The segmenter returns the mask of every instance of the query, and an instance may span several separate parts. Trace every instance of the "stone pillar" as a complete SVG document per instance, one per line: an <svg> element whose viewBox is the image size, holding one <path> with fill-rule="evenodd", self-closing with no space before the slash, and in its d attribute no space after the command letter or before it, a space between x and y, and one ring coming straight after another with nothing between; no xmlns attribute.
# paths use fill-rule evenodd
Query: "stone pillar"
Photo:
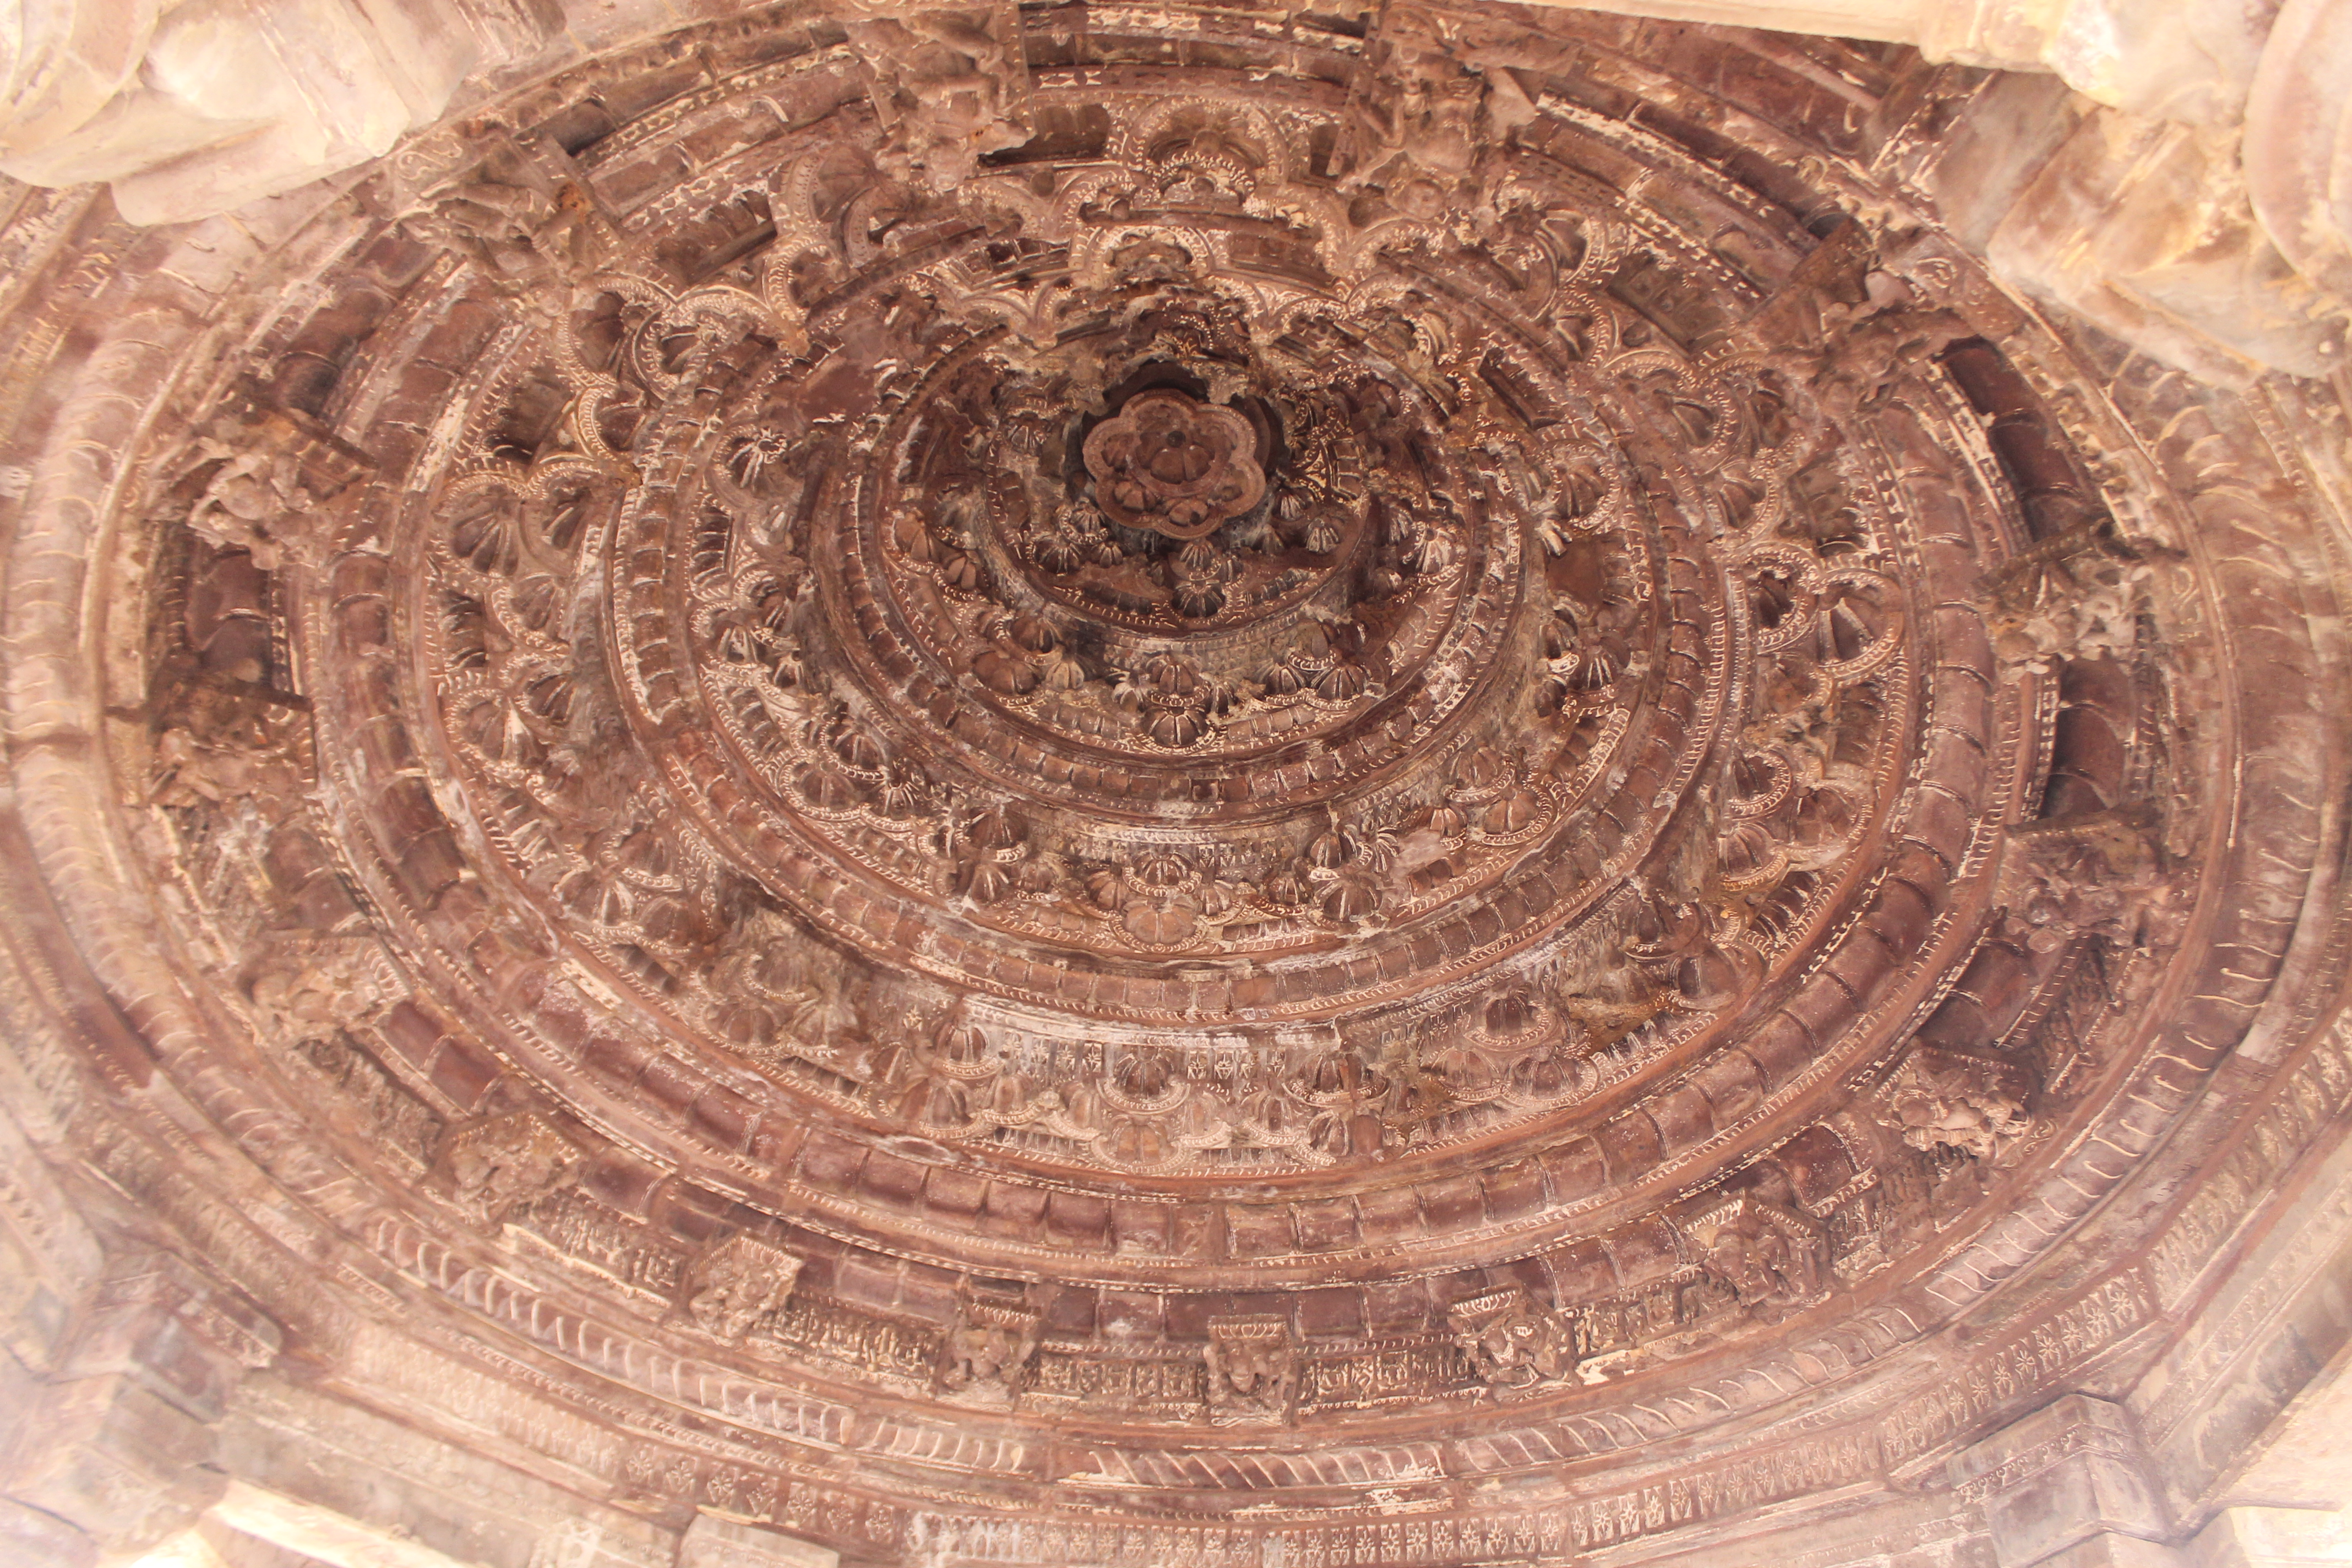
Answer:
<svg viewBox="0 0 2352 1568"><path fill-rule="evenodd" d="M1955 1456L1948 1470L1958 1495L1983 1508L1999 1568L2190 1568L2163 1543L2171 1527L2136 1427L2121 1405L2070 1394Z"/></svg>
<svg viewBox="0 0 2352 1568"><path fill-rule="evenodd" d="M2285 0L2271 29L2253 76L2246 108L2242 160L2252 208L2285 258L2299 274L2339 300L2352 298L2352 182L2342 172L2352 169L2352 8L2336 0Z"/></svg>
<svg viewBox="0 0 2352 1568"><path fill-rule="evenodd" d="M2072 132L2033 168L1989 172L1978 164L1944 171L1924 183L1945 210L2003 208L1983 249L1996 274L2025 293L2070 310L2153 356L2221 384L2242 384L2266 369L2322 377L2343 366L2352 300L2352 185L2336 172L2352 164L2352 6L2336 0L2287 0L2275 6L2240 0L1905 0L1877 7L1831 0L1587 0L1588 7L1620 14L1912 43L1932 59L2057 77L2075 91ZM1996 147L2033 129L2001 122L2018 95L1996 91L1979 97L1980 141Z"/></svg>
<svg viewBox="0 0 2352 1568"><path fill-rule="evenodd" d="M278 1351L278 1330L264 1315L221 1291L168 1255L148 1254L116 1258L58 1338L63 1349L44 1374L21 1377L0 1431L0 1491L14 1526L0 1534L44 1543L47 1555L27 1560L68 1563L148 1547L191 1524L222 1497L227 1480L218 1467L218 1436L228 1394L245 1371L268 1363Z"/></svg>
<svg viewBox="0 0 2352 1568"><path fill-rule="evenodd" d="M76 1524L10 1494L15 1437L72 1350L75 1303L89 1293L103 1271L105 1258L98 1239L72 1209L15 1118L0 1113L0 1564L52 1563L69 1568L94 1556L97 1548ZM0 1056L0 1093L10 1106L32 1110L34 1098Z"/></svg>
<svg viewBox="0 0 2352 1568"><path fill-rule="evenodd" d="M2222 1510L2190 1542L2183 1553L2193 1568L2313 1568L2322 1564L2352 1564L2352 1515L2334 1510L2294 1508L2233 1507Z"/></svg>
<svg viewBox="0 0 2352 1568"><path fill-rule="evenodd" d="M180 221L215 214L379 157L409 131L436 121L468 75L506 62L534 38L532 30L494 0L184 0L166 5L156 0L0 0L0 173L42 186L110 181L122 216L142 224Z"/></svg>

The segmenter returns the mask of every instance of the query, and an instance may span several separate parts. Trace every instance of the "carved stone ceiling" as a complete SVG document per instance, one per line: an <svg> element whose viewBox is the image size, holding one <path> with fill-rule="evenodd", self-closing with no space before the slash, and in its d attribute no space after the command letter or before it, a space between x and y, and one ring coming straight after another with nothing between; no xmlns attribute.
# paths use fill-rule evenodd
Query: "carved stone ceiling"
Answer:
<svg viewBox="0 0 2352 1568"><path fill-rule="evenodd" d="M1880 51L1399 2L1378 24L1240 7L749 16L593 60L420 139L237 267L240 306L173 345L100 363L155 412L67 430L32 481L56 538L19 537L9 586L15 788L47 894L158 1104L122 1164L198 1173L174 1205L332 1384L431 1426L464 1412L350 1348L383 1322L537 1401L492 1446L608 1497L770 1519L867 1556L978 1540L1009 1510L1076 1563L1149 1524L1203 1563L1355 1538L1359 1562L1537 1556L1860 1480L1895 1485L2010 1397L1921 1392L2116 1184L2194 1159L2166 1141L2278 973L2317 836L2292 746L2325 704L2296 595L2320 525L2244 470L2284 451L2189 384L2021 310L1902 184L1937 122L1925 69ZM2083 1307L2018 1361L2015 1393L2097 1353L2154 1310L2070 1252ZM1368 1498L1413 1539L1361 1545Z"/></svg>

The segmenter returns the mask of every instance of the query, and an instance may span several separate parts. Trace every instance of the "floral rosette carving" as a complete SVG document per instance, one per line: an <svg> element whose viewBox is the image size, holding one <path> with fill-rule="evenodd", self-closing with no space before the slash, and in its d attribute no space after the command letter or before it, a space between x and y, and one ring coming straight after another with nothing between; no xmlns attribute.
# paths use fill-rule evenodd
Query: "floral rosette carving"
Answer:
<svg viewBox="0 0 2352 1568"><path fill-rule="evenodd" d="M1139 393L1118 415L1089 432L1084 446L1085 464L1095 480L1097 502L1117 521L1181 540L1199 539L1256 506L1265 494L1266 479L1255 456L1256 434L1246 418L1234 410L1201 402L1174 388Z"/></svg>

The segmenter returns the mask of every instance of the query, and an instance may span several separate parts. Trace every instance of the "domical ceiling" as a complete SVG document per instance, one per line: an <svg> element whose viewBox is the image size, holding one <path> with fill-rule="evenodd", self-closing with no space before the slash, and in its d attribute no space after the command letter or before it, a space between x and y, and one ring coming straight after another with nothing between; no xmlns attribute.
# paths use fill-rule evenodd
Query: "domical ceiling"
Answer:
<svg viewBox="0 0 2352 1568"><path fill-rule="evenodd" d="M2095 1362L2166 1307L2135 1252L2202 1153L2174 1135L2190 1105L2251 1112L2272 1090L2203 1087L2281 974L2321 835L2304 776L2325 710L2290 499L2291 433L2017 305L1906 180L1939 113L1909 55L1509 10L1392 6L1379 26L1249 7L735 17L509 92L232 260L243 304L175 342L92 362L152 401L134 422L95 392L34 482L68 543L20 541L11 579L14 783L55 928L87 957L118 1082L147 1084L150 1176L330 1383L430 1426L464 1402L403 1378L394 1331L536 1402L482 1441L604 1498L771 1521L867 1557L929 1552L1027 1562L1430 1563L1563 1555L1846 1485L1911 1486L1984 1420ZM2085 1247L2076 1223L2130 1183L2148 1194Z"/></svg>

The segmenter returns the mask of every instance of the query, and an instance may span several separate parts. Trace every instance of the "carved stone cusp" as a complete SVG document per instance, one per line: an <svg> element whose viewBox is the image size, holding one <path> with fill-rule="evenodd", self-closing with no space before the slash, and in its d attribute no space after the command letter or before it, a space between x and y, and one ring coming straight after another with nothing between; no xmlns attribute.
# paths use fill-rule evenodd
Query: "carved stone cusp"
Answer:
<svg viewBox="0 0 2352 1568"><path fill-rule="evenodd" d="M895 170L919 174L934 191L950 192L977 171L982 156L1019 145L1024 139L1029 80L1018 11L1009 6L917 10L860 3L846 21L848 38L870 73L870 94L877 117L889 134L883 162Z"/></svg>
<svg viewBox="0 0 2352 1568"><path fill-rule="evenodd" d="M283 939L264 951L248 967L244 989L266 1034L285 1042L331 1037L363 1020L398 994L382 946L370 939L302 938Z"/></svg>
<svg viewBox="0 0 2352 1568"><path fill-rule="evenodd" d="M2155 577L2153 567L2132 559L2115 538L2112 522L2101 512L2063 528L1986 574L1979 597L2001 659L2014 667L2047 673L2070 660L2130 657L2140 640L2140 618L2147 608ZM2078 514L2088 512L2088 503L2069 494L2067 510Z"/></svg>
<svg viewBox="0 0 2352 1568"><path fill-rule="evenodd" d="M2078 936L2095 936L2126 947L2137 947L2168 923L2169 894L2163 874L2168 863L2159 810L2144 801L2040 819L2011 826L1999 893L2013 915L2035 931L2029 942L2050 951Z"/></svg>
<svg viewBox="0 0 2352 1568"><path fill-rule="evenodd" d="M551 284L560 297L616 255L618 240L589 191L559 149L524 145L502 138L478 165L437 188L404 219L404 225L421 238L438 243L471 259L496 287L517 293Z"/></svg>

